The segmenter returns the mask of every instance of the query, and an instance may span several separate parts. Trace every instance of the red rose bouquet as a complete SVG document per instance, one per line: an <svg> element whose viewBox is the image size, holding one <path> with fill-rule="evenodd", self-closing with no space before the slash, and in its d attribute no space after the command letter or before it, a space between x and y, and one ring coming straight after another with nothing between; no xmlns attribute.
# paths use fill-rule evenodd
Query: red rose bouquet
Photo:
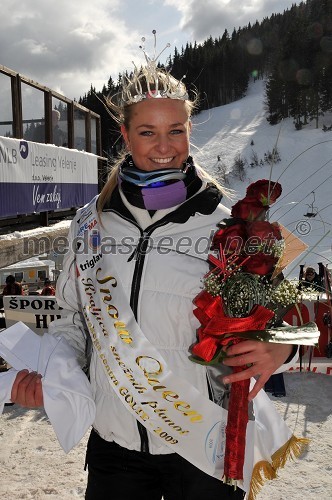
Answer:
<svg viewBox="0 0 332 500"><path fill-rule="evenodd" d="M286 310L298 301L299 295L297 288L284 278L280 272L279 264L285 250L285 243L280 226L276 223L271 223L266 220L267 211L272 203L280 196L282 189L279 183L273 183L267 180L259 180L248 187L245 197L233 206L231 212L232 217L222 221L213 238L211 248L214 252L208 258L212 268L203 279L204 288L194 300L195 307L194 314L202 324L197 333L197 342L191 348L191 360L203 364L214 364L220 362L226 355L222 347L249 339L296 344L316 344L319 333L314 323L301 328L301 339L297 334L297 327L282 326L282 318ZM243 478L243 470L248 409L249 380L232 383L229 402L224 463L224 480L232 485ZM243 366L233 370L240 371L247 367Z"/></svg>

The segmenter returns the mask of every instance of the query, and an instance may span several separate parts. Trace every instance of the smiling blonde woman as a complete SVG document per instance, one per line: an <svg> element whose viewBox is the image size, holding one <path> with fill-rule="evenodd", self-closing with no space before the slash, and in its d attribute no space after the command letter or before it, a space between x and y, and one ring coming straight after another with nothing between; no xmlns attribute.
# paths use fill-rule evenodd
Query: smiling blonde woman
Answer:
<svg viewBox="0 0 332 500"><path fill-rule="evenodd" d="M230 213L220 202L222 194L218 186L194 161L190 154L191 113L196 103L189 99L186 87L146 55L146 65L124 78L121 93L108 99L109 112L117 116L126 151L119 160L101 194L78 213L71 226L71 248L65 258L64 267L57 284L57 298L64 316L52 324L50 330L70 342L83 366L88 363L90 380L96 407L96 416L87 449L88 482L86 500L147 500L196 500L243 499L250 481L251 469L244 485L236 489L222 482L222 473L218 468L222 462L223 445L214 429L221 429L229 391L222 380L227 375L228 382L258 376L252 383L251 398L257 396L271 374L292 361L292 346L252 341L232 346L229 350L234 359L240 354L243 363L251 366L240 374L232 374L232 358L216 372L189 360L189 346L195 342L198 322L194 317L192 300L200 292L202 276L209 270L207 259L211 237L219 222ZM19 373L13 388L12 400L25 406L42 405L42 385L37 374Z"/></svg>

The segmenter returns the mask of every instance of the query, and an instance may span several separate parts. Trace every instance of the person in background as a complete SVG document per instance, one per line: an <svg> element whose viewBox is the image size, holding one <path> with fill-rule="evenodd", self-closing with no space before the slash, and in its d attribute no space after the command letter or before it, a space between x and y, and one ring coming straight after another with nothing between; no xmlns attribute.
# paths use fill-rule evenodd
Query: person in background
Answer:
<svg viewBox="0 0 332 500"><path fill-rule="evenodd" d="M94 328L96 337L128 336L129 332L124 330L125 322L110 320L125 316L134 328L139 327L150 347L159 351L175 378L184 380L208 402L209 397L216 403L211 388L209 371L205 366L189 361L188 347L195 342L198 323L193 315L193 300L200 290L202 278L210 268L207 261L208 243L205 253L196 252L196 241L216 231L218 222L230 213L220 202L223 195L221 188L190 156L191 115L196 101L189 98L185 85L147 58L147 65L123 80L122 93L107 100L110 111L117 117L125 147L99 197L75 217L71 225L69 250L64 260L64 266L57 283L57 302L63 308L62 318L50 324L49 332L66 339L74 349L82 366L89 364L89 375L96 406L96 416L87 449L88 481L85 499L92 500L134 498L138 500L190 500L241 500L245 492L207 474L175 452L171 445L131 413L109 383L109 373L105 369L106 357L103 362L95 345L88 347L88 325L92 324L85 314L99 315L99 303L105 303L108 311ZM218 381L219 393L226 395L230 383L255 377L249 398L254 399L274 371L287 369L297 351L293 346L247 340L228 348ZM12 400L29 408L43 405L41 375L19 372L12 390ZM110 251L90 257L78 248L77 230L90 223L94 228L94 236L90 232L89 246L97 245L100 239L110 237L114 244ZM114 298L112 272L122 284L115 290L122 305L117 313ZM174 244L181 237L185 237L192 243L187 253ZM126 357L132 355L127 351L120 365L125 367L129 384L131 360ZM233 373L232 366L248 365L244 371ZM175 392L165 391L165 399L178 397ZM129 252L125 242L129 238L133 242ZM187 404L182 401L173 405L177 408ZM178 433L165 423L169 433ZM121 330L113 334L114 324ZM82 307L90 296L90 305ZM106 327L107 321L111 321L109 333ZM87 288L82 290L83 280ZM146 247L152 241L151 249Z"/></svg>
<svg viewBox="0 0 332 500"><path fill-rule="evenodd" d="M300 266L300 272L299 281L300 279L299 288L302 290L309 288L313 290L316 290L322 292L324 291L322 280L321 276L317 273L313 267L307 267L304 271L304 266Z"/></svg>
<svg viewBox="0 0 332 500"><path fill-rule="evenodd" d="M18 283L13 275L8 275L5 280L6 284L3 289L2 293L0 297L0 308L3 309L3 296L7 296L22 295L24 294L22 286L20 283ZM0 371L7 371L7 364L5 360L0 356ZM5 320L2 316L0 323L0 327L5 328ZM14 402L9 403L5 403L5 406L10 406L14 405Z"/></svg>
<svg viewBox="0 0 332 500"><path fill-rule="evenodd" d="M44 282L44 286L40 294L40 295L45 296L55 296L55 289L52 285L50 279L46 278Z"/></svg>
<svg viewBox="0 0 332 500"><path fill-rule="evenodd" d="M21 284L17 282L14 276L10 275L6 277L6 284L4 287L2 294L3 296L16 295L23 295L23 289Z"/></svg>
<svg viewBox="0 0 332 500"><path fill-rule="evenodd" d="M67 137L64 131L59 127L59 123L60 119L61 116L59 111L54 109L53 111L52 109L52 116L53 138L53 143L57 146L66 146L68 145L67 141Z"/></svg>
<svg viewBox="0 0 332 500"><path fill-rule="evenodd" d="M67 138L65 133L60 129L59 124L60 116L61 116L59 111L53 108L52 113L52 119L53 139L52 143L57 146L67 146ZM35 127L33 134L33 142L45 143L45 122Z"/></svg>

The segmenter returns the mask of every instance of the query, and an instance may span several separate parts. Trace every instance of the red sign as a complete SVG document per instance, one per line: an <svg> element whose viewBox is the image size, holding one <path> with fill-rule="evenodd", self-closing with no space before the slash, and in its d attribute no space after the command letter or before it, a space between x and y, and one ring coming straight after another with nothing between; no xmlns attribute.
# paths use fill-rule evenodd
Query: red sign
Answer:
<svg viewBox="0 0 332 500"><path fill-rule="evenodd" d="M326 357L326 347L329 341L329 335L328 326L324 324L323 319L324 313L328 313L330 309L329 303L325 300L319 301L314 301L304 300L303 302L294 307L285 315L284 320L288 323L295 326L299 326L310 321L314 321L317 325L320 331L319 348L314 350L313 356L318 357Z"/></svg>

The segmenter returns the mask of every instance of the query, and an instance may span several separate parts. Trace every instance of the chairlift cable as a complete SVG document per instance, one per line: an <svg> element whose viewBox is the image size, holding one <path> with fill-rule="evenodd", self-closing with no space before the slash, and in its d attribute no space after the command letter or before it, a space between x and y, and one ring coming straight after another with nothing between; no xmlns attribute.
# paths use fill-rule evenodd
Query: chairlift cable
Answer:
<svg viewBox="0 0 332 500"><path fill-rule="evenodd" d="M320 213L327 208L331 206L332 206L332 203L329 204L321 209L319 210L319 214Z"/></svg>
<svg viewBox="0 0 332 500"><path fill-rule="evenodd" d="M282 125L282 121L281 121L277 136L275 144L274 148L273 146L272 161L269 175L268 194L268 200L269 200L272 193L276 184L276 181L273 186L272 189L271 191L270 188L272 181L272 174L273 168L276 162L275 161L275 151L277 151L277 147L281 131Z"/></svg>
<svg viewBox="0 0 332 500"><path fill-rule="evenodd" d="M319 217L323 225L324 231L325 233L326 229L325 226L325 222L322 218L319 210L318 209L317 214Z"/></svg>
<svg viewBox="0 0 332 500"><path fill-rule="evenodd" d="M319 145L327 143L332 142L332 140L328 140L326 141L322 141L313 145L312 145L300 153L287 165L278 178L276 182L278 182L282 176L286 171L298 158L311 149Z"/></svg>
<svg viewBox="0 0 332 500"><path fill-rule="evenodd" d="M282 217L286 215L292 210L299 204L306 199L312 191L310 191L310 193L308 193L301 199L297 202L295 202L295 205L294 205L286 212L282 215ZM332 174L331 174L323 181L317 186L313 189L316 190L322 185L329 179L332 177ZM279 208L283 208L281 207L278 208L278 209L274 211L271 215L273 216Z"/></svg>
<svg viewBox="0 0 332 500"><path fill-rule="evenodd" d="M286 278L298 267L299 263L303 261L309 254L310 253L314 253L313 250L313 249L317 247L324 238L329 234L330 234L331 230L330 230L322 236L313 246L314 247L309 247L302 257L301 258L296 264L296 265L292 267L292 268L287 274L285 277ZM317 256L317 253L316 254Z"/></svg>
<svg viewBox="0 0 332 500"><path fill-rule="evenodd" d="M308 180L312 177L319 171L332 161L332 159L330 159L320 167L317 169L294 188L286 194L285 195L280 197L277 202L276 205L280 203L280 201L281 201L297 189ZM280 208L281 208L280 206L277 210Z"/></svg>
<svg viewBox="0 0 332 500"><path fill-rule="evenodd" d="M316 252L312 252L313 255L315 255L321 259L322 259L322 258L326 260L330 263L332 264L332 260L325 256L320 254L321 253Z"/></svg>

